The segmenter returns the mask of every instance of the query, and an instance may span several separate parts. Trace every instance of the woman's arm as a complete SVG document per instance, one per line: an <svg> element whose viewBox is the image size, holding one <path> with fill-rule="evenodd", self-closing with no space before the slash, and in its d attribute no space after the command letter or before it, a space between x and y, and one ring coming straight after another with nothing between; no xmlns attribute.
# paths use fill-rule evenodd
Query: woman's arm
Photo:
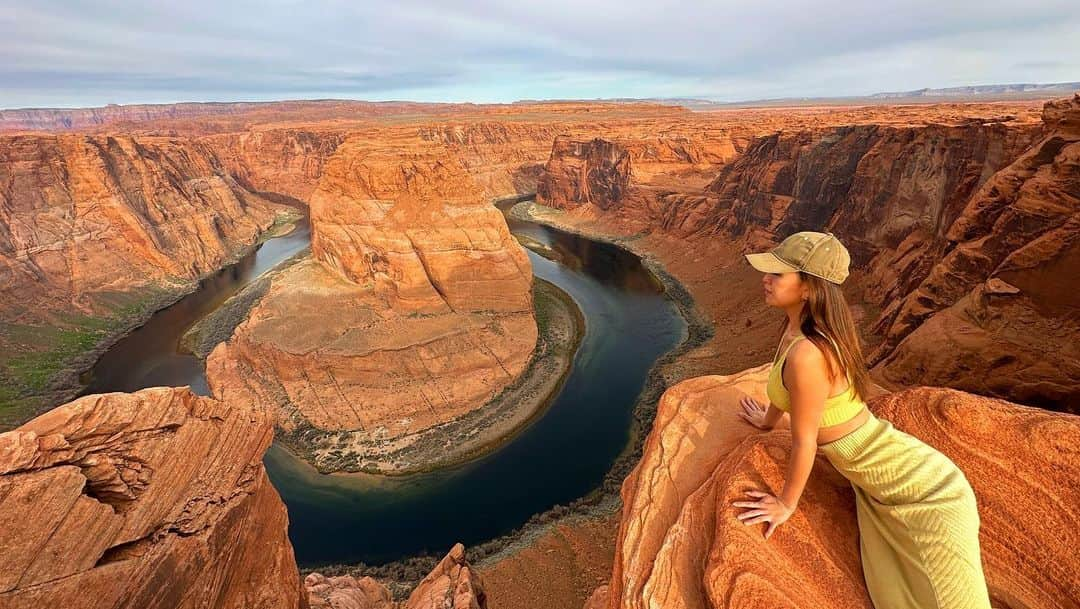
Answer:
<svg viewBox="0 0 1080 609"><path fill-rule="evenodd" d="M788 464L784 487L777 499L794 512L810 475L817 451L817 437L824 405L829 389L824 355L817 347L806 341L792 349L787 360L784 381L791 395L791 419L792 449Z"/></svg>
<svg viewBox="0 0 1080 609"><path fill-rule="evenodd" d="M790 349L784 379L785 386L790 388L791 401L790 422L793 442L783 489L779 496L757 489L745 491L752 501L737 501L732 504L737 507L752 508L736 516L746 525L769 522L764 536L767 540L777 526L787 520L793 513L811 472L817 449L817 434L829 387L826 375L824 356L818 348L807 340Z"/></svg>
<svg viewBox="0 0 1080 609"><path fill-rule="evenodd" d="M773 429L783 417L785 412L777 408L770 402L766 413L763 422L767 429Z"/></svg>

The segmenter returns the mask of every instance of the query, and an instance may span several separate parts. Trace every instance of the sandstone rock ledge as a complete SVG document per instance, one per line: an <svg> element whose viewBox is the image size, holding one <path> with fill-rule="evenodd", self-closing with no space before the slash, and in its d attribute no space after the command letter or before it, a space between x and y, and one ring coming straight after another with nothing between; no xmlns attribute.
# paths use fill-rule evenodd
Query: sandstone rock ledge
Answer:
<svg viewBox="0 0 1080 609"><path fill-rule="evenodd" d="M276 439L324 473L359 470L386 475L405 475L447 467L476 458L498 448L544 412L569 374L584 328L584 319L571 297L552 284L538 278L533 285L538 331L536 346L524 370L516 379L479 407L450 420L395 437L389 437L355 431L323 431L304 421L293 427L285 425ZM261 379L248 377L242 372L248 364L238 361L227 364L226 350L211 360L212 377L225 385L222 394L251 396L252 392L272 385ZM294 408L283 394L274 395L287 410ZM261 285L251 299L257 301L264 296L266 285ZM243 378L255 388L242 387L234 382ZM287 271L281 268L274 276Z"/></svg>
<svg viewBox="0 0 1080 609"><path fill-rule="evenodd" d="M322 471L366 471L374 473L403 473L428 466L402 454L425 439L424 432L477 411L524 374L539 339L534 313L532 269L525 251L510 234L503 216L489 201L489 194L455 154L441 142L429 141L408 149L389 149L358 135L343 142L327 162L318 187L311 195L312 257L281 272L229 341L217 347L207 359L208 380L217 397L274 405L278 425L293 445L313 445L313 463Z"/></svg>
<svg viewBox="0 0 1080 609"><path fill-rule="evenodd" d="M762 485L780 491L790 447L790 433L783 428L766 433L753 430L736 415L738 399L744 392L763 400L768 364L728 376L697 377L674 386L664 394L641 462L622 487L624 505L610 586L597 591L588 606L617 608L662 607L666 609L717 607L872 607L862 578L854 500L849 483L820 455L795 515L767 541L762 538L763 526L748 527L734 518L739 510L729 505L743 496L744 489ZM942 451L962 468L976 492L982 524L980 539L991 598L996 607L1072 607L1080 591L1080 576L1074 566L1080 519L1080 417L1045 411L949 389L921 387L873 398L869 403L874 413Z"/></svg>
<svg viewBox="0 0 1080 609"><path fill-rule="evenodd" d="M0 606L9 609L128 607L133 609L174 608L300 608L308 606L289 540L285 507L267 477L260 460L272 437L271 419L266 413L194 395L188 388L157 387L130 394L114 393L86 396L59 407L0 437L0 552L5 566L0 572Z"/></svg>
<svg viewBox="0 0 1080 609"><path fill-rule="evenodd" d="M326 577L318 573L311 573L304 579L313 609L486 609L487 601L482 578L474 571L465 559L464 546L458 543L418 585L404 602L392 602L390 590L369 576L358 580L351 576Z"/></svg>

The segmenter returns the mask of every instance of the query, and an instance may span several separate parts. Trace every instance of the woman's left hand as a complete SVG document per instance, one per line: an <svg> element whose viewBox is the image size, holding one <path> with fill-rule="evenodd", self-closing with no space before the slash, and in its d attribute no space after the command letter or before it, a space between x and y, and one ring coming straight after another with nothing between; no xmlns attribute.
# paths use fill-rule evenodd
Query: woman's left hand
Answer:
<svg viewBox="0 0 1080 609"><path fill-rule="evenodd" d="M768 539L774 530L781 524L789 519L793 511L772 494L757 490L748 490L747 494L758 499L754 501L736 501L732 505L738 507L754 508L735 516L746 525L755 524L768 521L769 525L764 534L764 538Z"/></svg>

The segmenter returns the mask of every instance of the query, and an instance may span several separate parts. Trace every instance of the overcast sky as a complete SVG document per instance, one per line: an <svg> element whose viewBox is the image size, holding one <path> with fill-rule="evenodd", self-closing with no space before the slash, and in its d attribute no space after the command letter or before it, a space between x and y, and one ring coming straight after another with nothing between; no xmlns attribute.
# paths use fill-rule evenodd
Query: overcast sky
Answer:
<svg viewBox="0 0 1080 609"><path fill-rule="evenodd" d="M0 0L0 108L47 106L72 107L122 103L338 98L382 100L505 102L519 99L696 96L728 101L776 97L846 95L975 84L1080 81L1080 14L1076 0L979 1L921 0L703 2L549 0L517 3L480 0L394 0L383 3L323 0L184 0L127 2L35 0Z"/></svg>

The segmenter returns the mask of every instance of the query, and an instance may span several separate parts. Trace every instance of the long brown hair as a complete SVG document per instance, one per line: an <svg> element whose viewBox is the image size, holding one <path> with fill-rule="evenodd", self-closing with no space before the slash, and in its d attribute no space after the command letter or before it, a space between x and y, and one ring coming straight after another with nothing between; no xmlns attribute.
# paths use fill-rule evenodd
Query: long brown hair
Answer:
<svg viewBox="0 0 1080 609"><path fill-rule="evenodd" d="M857 331L847 303L839 285L799 270L800 279L808 285L809 297L802 310L799 331L825 353L834 355L825 359L830 379L835 379L842 371L848 371L850 382L858 399L865 401L871 392L872 381L866 367ZM785 315L781 328L780 337L785 333L788 323ZM843 370L837 370L833 362L838 362ZM831 341L835 341L838 352Z"/></svg>

